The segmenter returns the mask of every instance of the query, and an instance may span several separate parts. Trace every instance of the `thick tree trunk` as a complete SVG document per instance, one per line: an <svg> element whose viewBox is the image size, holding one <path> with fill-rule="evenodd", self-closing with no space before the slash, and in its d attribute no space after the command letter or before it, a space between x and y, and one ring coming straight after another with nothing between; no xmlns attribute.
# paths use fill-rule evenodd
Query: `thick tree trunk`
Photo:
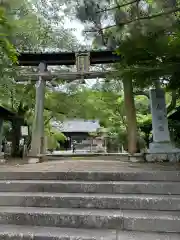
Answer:
<svg viewBox="0 0 180 240"><path fill-rule="evenodd" d="M21 122L17 120L13 120L12 125L12 148L11 153L12 157L20 157L20 146L21 130Z"/></svg>
<svg viewBox="0 0 180 240"><path fill-rule="evenodd" d="M128 135L128 152L132 154L137 152L137 127L136 116L136 112L134 100L133 89L132 80L130 79L124 79L123 82L124 92L124 96L125 108L127 125Z"/></svg>

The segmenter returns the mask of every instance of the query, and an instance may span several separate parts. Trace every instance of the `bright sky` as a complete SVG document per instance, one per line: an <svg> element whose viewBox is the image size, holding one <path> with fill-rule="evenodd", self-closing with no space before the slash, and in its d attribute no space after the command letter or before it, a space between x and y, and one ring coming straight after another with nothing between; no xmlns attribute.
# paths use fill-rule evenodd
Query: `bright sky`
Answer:
<svg viewBox="0 0 180 240"><path fill-rule="evenodd" d="M74 34L77 38L79 41L84 42L85 39L84 38L82 35L82 32L84 28L83 24L82 24L78 21L75 20L73 21L68 18L66 18L65 23L65 28L70 28L75 30L73 32Z"/></svg>
<svg viewBox="0 0 180 240"><path fill-rule="evenodd" d="M65 29L66 28L76 29L73 31L78 40L83 41L84 41L84 39L82 35L82 32L84 28L83 24L78 20L71 20L73 19L68 16L66 14L65 16L64 9L66 9L66 5L65 5L61 7L61 12L60 14L64 16L65 25Z"/></svg>
<svg viewBox="0 0 180 240"><path fill-rule="evenodd" d="M84 28L83 24L82 24L78 21L75 20L73 21L68 18L66 18L65 23L65 28L70 28L75 30L73 32L76 37L81 43L82 45L82 43L86 45L86 44L90 44L91 42L87 40L83 37L82 32ZM89 79L87 80L86 81L87 86L91 87L93 85L98 81L95 79Z"/></svg>

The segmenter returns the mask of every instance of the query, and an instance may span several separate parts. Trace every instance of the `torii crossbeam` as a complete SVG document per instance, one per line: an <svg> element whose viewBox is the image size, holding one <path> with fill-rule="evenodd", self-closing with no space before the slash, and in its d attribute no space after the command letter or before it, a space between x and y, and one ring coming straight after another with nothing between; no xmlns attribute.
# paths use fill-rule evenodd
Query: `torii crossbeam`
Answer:
<svg viewBox="0 0 180 240"><path fill-rule="evenodd" d="M19 53L18 59L19 65L24 66L38 66L40 62L44 62L48 65L75 65L76 61L76 52L57 52L37 53L33 53L29 52L27 53ZM91 65L96 64L105 64L117 62L121 60L121 57L116 54L115 52L111 51L105 51L101 50L103 51L91 51L89 52L90 58L90 63ZM78 52L79 55L82 52Z"/></svg>

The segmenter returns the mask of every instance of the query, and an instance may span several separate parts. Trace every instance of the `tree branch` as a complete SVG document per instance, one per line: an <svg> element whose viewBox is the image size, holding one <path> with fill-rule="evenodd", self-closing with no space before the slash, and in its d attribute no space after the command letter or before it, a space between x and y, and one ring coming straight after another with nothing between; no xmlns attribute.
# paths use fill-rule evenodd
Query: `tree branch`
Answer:
<svg viewBox="0 0 180 240"><path fill-rule="evenodd" d="M44 109L48 111L52 111L51 112L53 111L49 108L45 106ZM59 114L65 115L65 113L60 111L59 112L55 112Z"/></svg>
<svg viewBox="0 0 180 240"><path fill-rule="evenodd" d="M129 20L125 22L118 24L120 25L113 24L115 25L106 26L102 29L101 30L101 31L107 29L118 26L122 26L127 25L131 23L136 22L142 20L149 20L155 18L160 17L164 15L169 15L167 14L175 13L180 11L180 7L175 8L171 9L170 10L154 14L147 16L142 17ZM95 32L98 30L87 30L89 31L85 31L88 32Z"/></svg>
<svg viewBox="0 0 180 240"><path fill-rule="evenodd" d="M149 100L149 93L147 91L139 90L140 91L135 91L133 94L137 96L146 96Z"/></svg>
<svg viewBox="0 0 180 240"><path fill-rule="evenodd" d="M127 6L137 2L139 2L139 0L133 0L127 3L121 4L123 5L119 5L113 6L115 7L100 9L102 10L95 12L98 13L99 13L113 10L117 8L119 8Z"/></svg>
<svg viewBox="0 0 180 240"><path fill-rule="evenodd" d="M14 110L14 95L13 90L10 90L10 93L11 105L12 110Z"/></svg>
<svg viewBox="0 0 180 240"><path fill-rule="evenodd" d="M46 126L53 117L54 116L50 116L45 122L44 125Z"/></svg>
<svg viewBox="0 0 180 240"><path fill-rule="evenodd" d="M174 89L172 92L171 104L170 102L169 106L167 106L167 113L170 113L173 109L174 111L175 106L176 108L177 97L176 92Z"/></svg>

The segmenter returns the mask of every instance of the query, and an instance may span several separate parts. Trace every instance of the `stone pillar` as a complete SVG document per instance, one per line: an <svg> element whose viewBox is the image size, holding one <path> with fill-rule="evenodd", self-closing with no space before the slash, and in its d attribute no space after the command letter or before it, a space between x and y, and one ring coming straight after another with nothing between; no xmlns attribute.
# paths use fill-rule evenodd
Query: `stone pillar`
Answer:
<svg viewBox="0 0 180 240"><path fill-rule="evenodd" d="M29 163L32 163L40 161L39 160L40 155L41 155L45 152L43 151L44 147L44 115L43 117L44 109L44 103L45 87L46 83L45 80L43 80L42 76L39 76L39 80L36 84L36 98L35 113L34 118L32 131L32 135L31 150L29 155L32 157L29 159ZM47 69L46 64L42 63L40 63L39 66L39 71L40 73L44 73L46 70Z"/></svg>
<svg viewBox="0 0 180 240"><path fill-rule="evenodd" d="M155 153L159 152L170 151L172 150L172 146L170 143L170 136L168 127L168 123L166 107L165 98L165 94L163 89L151 89L150 92L150 101L152 117L152 127L153 139L153 143L150 144L150 152Z"/></svg>
<svg viewBox="0 0 180 240"><path fill-rule="evenodd" d="M174 153L178 153L180 149L175 149L171 143L169 130L168 125L167 113L166 108L165 97L165 93L163 89L157 88L159 89L151 89L150 92L150 101L152 117L152 124L153 142L151 143L150 144L148 153L151 154L147 157L148 161L157 161L155 160L162 161L168 161L172 159L173 158L174 160Z"/></svg>

